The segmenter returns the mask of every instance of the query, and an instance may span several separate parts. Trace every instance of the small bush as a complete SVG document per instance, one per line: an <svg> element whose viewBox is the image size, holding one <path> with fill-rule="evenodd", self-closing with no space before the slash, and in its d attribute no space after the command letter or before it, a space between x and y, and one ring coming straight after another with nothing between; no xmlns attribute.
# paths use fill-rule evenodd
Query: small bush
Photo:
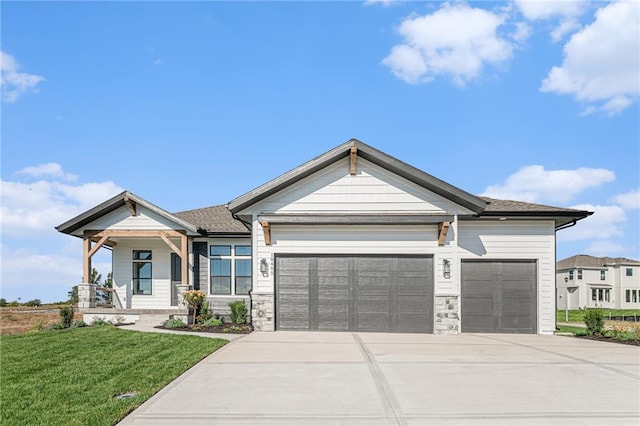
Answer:
<svg viewBox="0 0 640 426"><path fill-rule="evenodd" d="M238 325L242 325L247 323L248 317L248 309L246 304L243 299L239 301L230 302L229 306L231 310L230 318L231 322Z"/></svg>
<svg viewBox="0 0 640 426"><path fill-rule="evenodd" d="M64 329L65 328L70 328L72 324L73 320L74 312L72 307L67 305L68 306L61 306L59 309L59 314L61 318L61 323Z"/></svg>
<svg viewBox="0 0 640 426"><path fill-rule="evenodd" d="M181 319L175 318L171 318L173 319L166 320L162 325L166 328L175 329L184 328L187 326L186 325Z"/></svg>
<svg viewBox="0 0 640 426"><path fill-rule="evenodd" d="M73 328L78 328L87 327L88 325L82 320L78 320L73 323Z"/></svg>
<svg viewBox="0 0 640 426"><path fill-rule="evenodd" d="M124 324L126 320L127 319L123 316L121 315L117 315L110 320L111 324L116 325Z"/></svg>
<svg viewBox="0 0 640 426"><path fill-rule="evenodd" d="M47 331L56 330L61 330L70 327L64 326L66 325L60 322L58 322L52 324L47 327Z"/></svg>
<svg viewBox="0 0 640 426"><path fill-rule="evenodd" d="M209 319L208 319L202 323L203 326L214 327L218 327L222 325L224 323L219 319L211 318Z"/></svg>
<svg viewBox="0 0 640 426"><path fill-rule="evenodd" d="M94 317L92 321L92 326L99 326L97 327L106 326L111 326L112 324L110 322L106 321L106 319L102 317Z"/></svg>
<svg viewBox="0 0 640 426"><path fill-rule="evenodd" d="M588 309L584 314L583 319L589 333L591 335L597 336L602 335L604 328L604 314L601 308L596 308L594 309Z"/></svg>
<svg viewBox="0 0 640 426"><path fill-rule="evenodd" d="M210 304L205 300L202 304L200 308L199 313L196 318L196 322L200 324L204 324L204 322L212 318L213 314L210 307Z"/></svg>

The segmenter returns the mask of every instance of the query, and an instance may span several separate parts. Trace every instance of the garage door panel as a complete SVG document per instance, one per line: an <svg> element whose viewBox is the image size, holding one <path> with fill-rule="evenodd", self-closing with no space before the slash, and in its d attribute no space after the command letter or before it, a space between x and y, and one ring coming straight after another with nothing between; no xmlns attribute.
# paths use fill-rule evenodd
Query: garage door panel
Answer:
<svg viewBox="0 0 640 426"><path fill-rule="evenodd" d="M537 302L536 285L536 263L529 261L486 261L480 262L462 261L462 285L461 310L462 332L536 333L536 306Z"/></svg>
<svg viewBox="0 0 640 426"><path fill-rule="evenodd" d="M406 331L433 332L433 259L426 257L338 256L310 256L288 261L295 257L278 256L276 268L277 316L277 327L281 329L291 329L291 321L285 317L291 312L284 304L301 302L301 310L308 309L307 317L298 315L308 329L329 330L381 331ZM298 294L306 295L308 301L303 305ZM298 268L292 274L288 267ZM286 298L293 294L296 299Z"/></svg>

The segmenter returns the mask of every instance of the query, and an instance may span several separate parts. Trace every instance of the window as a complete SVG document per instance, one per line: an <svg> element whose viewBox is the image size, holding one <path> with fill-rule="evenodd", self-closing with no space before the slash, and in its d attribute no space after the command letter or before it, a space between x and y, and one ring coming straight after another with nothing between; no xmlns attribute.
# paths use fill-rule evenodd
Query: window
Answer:
<svg viewBox="0 0 640 426"><path fill-rule="evenodd" d="M632 293L632 303L637 303L638 301L638 295L640 295L640 291L633 290Z"/></svg>
<svg viewBox="0 0 640 426"><path fill-rule="evenodd" d="M235 293L239 295L244 295L248 294L249 290L251 289L252 277L251 259L235 259Z"/></svg>
<svg viewBox="0 0 640 426"><path fill-rule="evenodd" d="M630 303L631 301L631 290L627 289L625 292L625 302Z"/></svg>
<svg viewBox="0 0 640 426"><path fill-rule="evenodd" d="M247 295L252 286L252 262L251 255L252 249L251 245L211 245L209 250L210 256L210 293L221 295Z"/></svg>
<svg viewBox="0 0 640 426"><path fill-rule="evenodd" d="M597 302L610 302L610 289L608 288L592 288L592 301Z"/></svg>
<svg viewBox="0 0 640 426"><path fill-rule="evenodd" d="M133 295L152 295L152 250L133 250L132 258L133 260L133 272L132 276L133 286Z"/></svg>
<svg viewBox="0 0 640 426"><path fill-rule="evenodd" d="M633 269L631 268L626 268L626 276L630 277L633 276Z"/></svg>
<svg viewBox="0 0 640 426"><path fill-rule="evenodd" d="M600 270L600 280L606 280L606 271L604 270Z"/></svg>
<svg viewBox="0 0 640 426"><path fill-rule="evenodd" d="M577 278L578 280L582 280L583 278L583 273L582 269L578 269L577 272Z"/></svg>
<svg viewBox="0 0 640 426"><path fill-rule="evenodd" d="M568 279L572 281L573 279L574 281L574 270L572 269L568 271Z"/></svg>
<svg viewBox="0 0 640 426"><path fill-rule="evenodd" d="M182 266L181 258L175 253L171 253L171 280L175 282L181 282L182 278L182 269L181 264Z"/></svg>

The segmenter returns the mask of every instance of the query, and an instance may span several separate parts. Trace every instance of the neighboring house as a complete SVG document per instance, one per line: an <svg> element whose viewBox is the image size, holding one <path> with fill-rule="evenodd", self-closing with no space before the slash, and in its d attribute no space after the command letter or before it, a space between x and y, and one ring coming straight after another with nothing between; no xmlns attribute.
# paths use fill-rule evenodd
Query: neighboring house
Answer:
<svg viewBox="0 0 640 426"><path fill-rule="evenodd" d="M325 330L441 333L488 332L553 334L555 327L555 232L592 214L586 211L474 196L357 140L351 140L223 205L172 214L129 192L124 192L57 227L58 231L84 239L83 259L85 283L91 269L91 257L102 245L113 249L113 280L115 305L125 312L179 308L179 293L190 286L205 291L215 310L224 310L230 301L242 298L250 302L252 323L257 330ZM81 306L92 311L91 286L82 284Z"/></svg>
<svg viewBox="0 0 640 426"><path fill-rule="evenodd" d="M597 257L586 255L578 255L556 262L557 309L577 309L597 307L616 309L640 309L640 261L623 258Z"/></svg>

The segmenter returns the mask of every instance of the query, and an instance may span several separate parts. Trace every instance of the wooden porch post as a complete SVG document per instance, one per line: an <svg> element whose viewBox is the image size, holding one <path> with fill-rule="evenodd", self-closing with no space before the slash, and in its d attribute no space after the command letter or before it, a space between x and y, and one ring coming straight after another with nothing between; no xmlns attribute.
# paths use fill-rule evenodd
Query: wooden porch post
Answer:
<svg viewBox="0 0 640 426"><path fill-rule="evenodd" d="M181 264L181 279L182 285L189 285L188 278L188 263L189 259L188 254L188 239L187 235L181 235L181 253L180 255L182 259Z"/></svg>
<svg viewBox="0 0 640 426"><path fill-rule="evenodd" d="M83 239L83 283L90 283L91 277L91 253L90 255L91 249L91 236L85 235Z"/></svg>

